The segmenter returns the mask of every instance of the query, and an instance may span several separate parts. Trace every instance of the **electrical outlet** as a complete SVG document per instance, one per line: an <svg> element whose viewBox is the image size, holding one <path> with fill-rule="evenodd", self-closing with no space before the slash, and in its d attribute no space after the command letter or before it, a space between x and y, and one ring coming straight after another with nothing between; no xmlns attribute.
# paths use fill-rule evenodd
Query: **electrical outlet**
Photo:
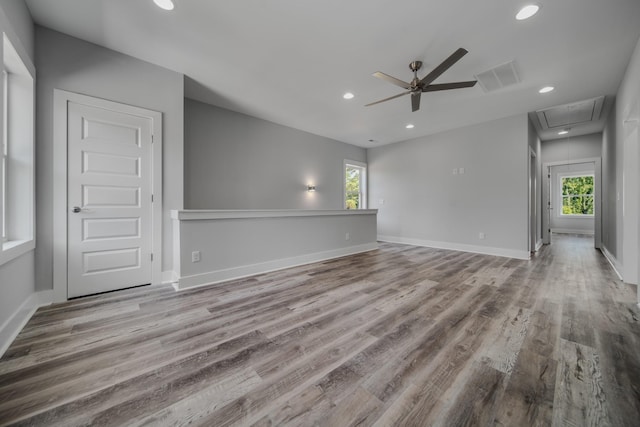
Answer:
<svg viewBox="0 0 640 427"><path fill-rule="evenodd" d="M192 261L193 263L201 261L200 260L200 251L193 251L192 254Z"/></svg>
<svg viewBox="0 0 640 427"><path fill-rule="evenodd" d="M346 241L350 240L350 235L349 233L345 233L345 240L348 240Z"/></svg>
<svg viewBox="0 0 640 427"><path fill-rule="evenodd" d="M385 203L385 199L379 199L379 205L384 205Z"/></svg>
<svg viewBox="0 0 640 427"><path fill-rule="evenodd" d="M458 174L458 170L457 168L453 168L452 173L453 175L457 175Z"/></svg>
<svg viewBox="0 0 640 427"><path fill-rule="evenodd" d="M478 238L479 236L480 241L481 240L485 239L486 236L484 232L480 232Z"/></svg>
<svg viewBox="0 0 640 427"><path fill-rule="evenodd" d="M460 168L459 169L459 174L461 175L465 173L465 169L466 168L462 167Z"/></svg>

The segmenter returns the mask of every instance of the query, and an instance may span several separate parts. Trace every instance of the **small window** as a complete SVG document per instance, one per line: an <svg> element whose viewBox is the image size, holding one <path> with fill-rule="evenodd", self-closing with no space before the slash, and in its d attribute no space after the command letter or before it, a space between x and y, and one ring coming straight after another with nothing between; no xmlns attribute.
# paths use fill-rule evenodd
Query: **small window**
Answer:
<svg viewBox="0 0 640 427"><path fill-rule="evenodd" d="M560 175L560 192L562 199L562 205L561 216L594 216L594 175L580 175L564 176Z"/></svg>
<svg viewBox="0 0 640 427"><path fill-rule="evenodd" d="M345 186L344 209L366 209L366 164L360 162L350 161L344 161L345 181Z"/></svg>

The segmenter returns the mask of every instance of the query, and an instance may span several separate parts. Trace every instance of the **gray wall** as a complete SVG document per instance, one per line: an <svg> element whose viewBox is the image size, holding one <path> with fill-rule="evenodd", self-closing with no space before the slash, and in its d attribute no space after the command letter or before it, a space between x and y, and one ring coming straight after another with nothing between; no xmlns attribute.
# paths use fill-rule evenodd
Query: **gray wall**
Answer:
<svg viewBox="0 0 640 427"><path fill-rule="evenodd" d="M603 198L602 221L602 245L617 261L618 247L617 231L618 227L617 218L618 204L616 170L616 130L615 126L616 118L616 110L614 105L609 114L602 139L602 178Z"/></svg>
<svg viewBox="0 0 640 427"><path fill-rule="evenodd" d="M600 133L586 135L566 138L548 141L543 141L541 150L543 163L577 160L587 158L598 158L602 156L602 141L603 135Z"/></svg>
<svg viewBox="0 0 640 427"><path fill-rule="evenodd" d="M343 209L343 159L366 162L366 151L362 148L325 138L189 99L185 99L185 208L190 209ZM316 193L307 193L306 184L314 184L318 187Z"/></svg>
<svg viewBox="0 0 640 427"><path fill-rule="evenodd" d="M378 208L378 234L403 239L414 239L524 251L528 251L528 118L524 114L368 150L370 208ZM453 175L453 168L465 168L465 173ZM479 232L486 232L486 239L479 240Z"/></svg>
<svg viewBox="0 0 640 427"><path fill-rule="evenodd" d="M172 270L172 227L169 210L183 208L183 75L140 60L45 28L36 26L36 65L38 74L37 93L37 159L37 223L36 276L38 289L52 289L52 252L54 243L52 238L53 122L53 89L60 89L163 112L163 244L162 271Z"/></svg>
<svg viewBox="0 0 640 427"><path fill-rule="evenodd" d="M640 115L640 54L640 39L633 53L616 97L615 137L616 141L616 192L621 195L618 201L616 213L617 233L617 248L616 257L623 265L623 277L626 282L637 283L638 273L638 240L639 218L638 205L640 197L639 180L639 164L640 160L638 132L633 142L629 137L639 125ZM623 214L623 206L628 211ZM637 298L640 302L640 290Z"/></svg>
<svg viewBox="0 0 640 427"><path fill-rule="evenodd" d="M34 269L35 271L34 252L31 251L7 263L0 266L0 326L4 324L35 290ZM33 24L27 9L22 1L14 0L0 0L0 29L8 34L16 50L21 48L15 45L21 44L33 63Z"/></svg>

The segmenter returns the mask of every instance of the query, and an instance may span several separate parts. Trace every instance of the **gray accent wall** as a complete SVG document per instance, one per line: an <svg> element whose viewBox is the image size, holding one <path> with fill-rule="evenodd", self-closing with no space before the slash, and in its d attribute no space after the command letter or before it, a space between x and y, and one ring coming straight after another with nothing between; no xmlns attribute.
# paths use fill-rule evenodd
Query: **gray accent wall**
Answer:
<svg viewBox="0 0 640 427"><path fill-rule="evenodd" d="M528 142L528 117L523 114L368 150L370 208L378 209L378 233L400 241L415 240L442 242L453 245L496 248L528 254L528 165L529 161ZM485 233L485 239L478 238L480 232ZM464 173L460 175L460 168L464 168Z"/></svg>
<svg viewBox="0 0 640 427"><path fill-rule="evenodd" d="M183 112L184 75L43 27L36 26L36 64L38 76L37 89L36 133L37 137L36 153L37 175L36 179L37 197L37 225L36 274L38 290L52 289L53 224L52 220L53 142L53 89L60 89L161 112L163 116L163 237L162 271L172 270L173 257L171 209L183 209Z"/></svg>
<svg viewBox="0 0 640 427"><path fill-rule="evenodd" d="M345 159L366 162L366 153L365 149L252 117L190 99L185 99L185 209L343 209L343 163ZM317 191L311 194L305 190L308 183L317 186Z"/></svg>
<svg viewBox="0 0 640 427"><path fill-rule="evenodd" d="M33 250L0 266L0 328L34 292L36 287L34 276L35 263ZM1 0L0 5L0 30L6 32L16 48L20 49L18 42L23 48L33 63L33 24L27 8L22 1L12 0Z"/></svg>

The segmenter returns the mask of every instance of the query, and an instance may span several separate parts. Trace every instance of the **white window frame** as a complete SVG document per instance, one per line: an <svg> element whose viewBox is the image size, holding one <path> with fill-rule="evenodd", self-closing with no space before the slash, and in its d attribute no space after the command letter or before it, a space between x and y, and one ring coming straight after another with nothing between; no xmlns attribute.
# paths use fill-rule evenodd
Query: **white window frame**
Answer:
<svg viewBox="0 0 640 427"><path fill-rule="evenodd" d="M360 199L360 204L357 210L367 209L367 163L351 160L345 159L343 162L342 180L343 200L343 208L347 210L346 201L347 194L346 189L346 175L347 167L353 167L361 169L362 173L360 175L360 191L359 195Z"/></svg>
<svg viewBox="0 0 640 427"><path fill-rule="evenodd" d="M595 208L596 204L595 197L595 173L592 171L585 171L583 172L562 172L558 173L558 192L557 190L558 196L557 204L558 208L558 216L562 218L594 218L595 214ZM591 176L594 180L594 193L590 195L594 198L594 214L563 214L563 200L565 196L562 194L563 182L563 178L587 177L585 176ZM581 196L579 195L572 195L575 196Z"/></svg>
<svg viewBox="0 0 640 427"><path fill-rule="evenodd" d="M35 68L20 43L14 42L16 38L12 33L2 32L2 42L0 46L2 62L3 83L0 87L2 102L0 106L1 131L2 143L0 159L0 222L2 226L2 237L0 251L0 266L34 249L35 245L35 149L34 145L35 107Z"/></svg>

